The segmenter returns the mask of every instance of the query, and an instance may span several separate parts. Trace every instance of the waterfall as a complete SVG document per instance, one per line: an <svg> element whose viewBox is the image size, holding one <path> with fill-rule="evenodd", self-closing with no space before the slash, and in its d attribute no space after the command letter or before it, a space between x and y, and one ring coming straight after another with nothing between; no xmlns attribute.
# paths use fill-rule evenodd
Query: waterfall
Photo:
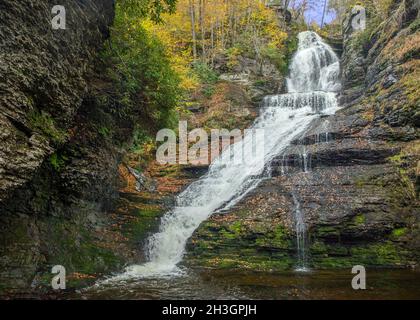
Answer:
<svg viewBox="0 0 420 320"><path fill-rule="evenodd" d="M292 61L290 69L290 76L287 80L288 91L296 93L305 93L318 91L331 92L338 92L342 86L338 80L340 71L339 66L339 60L334 52L316 33L307 31L299 34L298 37L299 41L298 50Z"/></svg>
<svg viewBox="0 0 420 320"><path fill-rule="evenodd" d="M243 148L249 142L245 139L229 147L211 164L207 174L191 184L177 196L175 207L162 217L160 228L157 233L149 237L146 246L148 260L146 264L129 266L122 276L145 277L171 275L180 271L176 266L182 259L185 252L186 243L196 229L217 210L222 210L230 207L236 203L259 184L265 178L264 169L254 161L237 165L223 161L229 155L231 151ZM256 141L264 144L263 163L267 166L273 158L281 154L292 141L302 135L313 120L323 114L333 114L337 109L336 92L341 87L338 80L339 72L339 65L338 58L329 46L314 32L304 32L299 34L299 46L290 67L290 76L287 80L288 94L269 96L265 98L259 116L255 121L251 128L264 130L263 141ZM303 215L297 227L304 228L304 219ZM302 212L299 206L297 211Z"/></svg>
<svg viewBox="0 0 420 320"><path fill-rule="evenodd" d="M308 271L307 265L306 256L306 226L303 212L301 208L301 204L299 200L294 192L292 192L292 196L294 204L295 229L296 233L296 238L298 257L298 263L296 269L298 271Z"/></svg>

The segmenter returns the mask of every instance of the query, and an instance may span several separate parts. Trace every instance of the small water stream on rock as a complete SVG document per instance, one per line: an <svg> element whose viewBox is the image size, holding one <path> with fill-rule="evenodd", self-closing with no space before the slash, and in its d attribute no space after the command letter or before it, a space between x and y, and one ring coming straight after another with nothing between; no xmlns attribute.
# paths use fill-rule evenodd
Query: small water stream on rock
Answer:
<svg viewBox="0 0 420 320"><path fill-rule="evenodd" d="M340 67L338 58L331 48L326 44L322 40L318 35L312 32L304 32L299 35L299 45L298 50L291 64L290 71L290 76L287 80L287 87L290 94L273 96L266 98L270 106L298 108L310 106L314 113L321 113L326 111L333 112L338 108L335 92L341 89L341 85L339 79ZM306 242L306 226L304 213L296 193L292 193L294 208L293 212L295 225L297 254L297 265L295 270L301 272L310 271L307 265ZM311 169L311 158L306 149L306 145L302 145L300 154L303 172L308 173ZM283 155L281 170L282 174L287 174L287 155ZM328 141L328 132L324 140Z"/></svg>
<svg viewBox="0 0 420 320"><path fill-rule="evenodd" d="M183 257L187 241L203 221L216 211L228 208L238 202L244 195L257 186L266 177L264 169L274 157L281 155L291 142L304 134L312 121L323 114L333 114L338 109L335 91L340 90L339 73L339 60L333 51L316 33L307 31L299 34L299 46L290 66L290 76L287 80L288 90L287 94L269 96L264 99L260 114L250 129L262 129L265 135L257 136L257 140L247 139L248 132L241 141L230 146L211 165L206 175L186 188L177 198L175 207L163 216L159 231L148 239L146 247L148 262L141 265L133 265L126 268L125 272L105 281L110 282L136 278L151 278L173 276L183 272L177 267ZM299 257L299 268L305 268L305 250L304 246L305 228L304 216L298 200L294 194L297 238ZM247 157L251 160L239 165L233 162L225 161L235 152L253 150L246 144L252 143L263 144L263 166L259 157ZM305 170L307 172L307 159L304 158Z"/></svg>
<svg viewBox="0 0 420 320"><path fill-rule="evenodd" d="M295 224L296 236L296 240L298 255L298 263L296 267L296 271L304 272L310 270L307 266L306 243L306 227L304 215L303 210L302 212L301 204L295 193L292 193L293 200L295 208L294 209Z"/></svg>

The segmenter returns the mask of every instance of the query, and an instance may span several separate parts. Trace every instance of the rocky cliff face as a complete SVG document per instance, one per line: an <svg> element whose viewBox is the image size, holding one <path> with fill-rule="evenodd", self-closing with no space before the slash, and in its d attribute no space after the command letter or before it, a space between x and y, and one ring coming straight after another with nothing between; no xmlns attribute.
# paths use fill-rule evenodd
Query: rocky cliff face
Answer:
<svg viewBox="0 0 420 320"><path fill-rule="evenodd" d="M298 255L296 236L296 212L302 211L306 225L305 250L308 266L318 268L349 267L358 264L369 266L416 266L419 261L419 203L418 199L419 129L418 115L420 93L414 79L419 79L419 14L414 1L395 1L388 19L368 33L351 29L350 16L344 23L344 51L342 57L343 90L341 96L342 109L335 115L322 118L314 122L309 130L272 164L272 178L264 182L231 211L215 215L201 226L190 241L188 260L190 264L211 267L237 267L254 269L275 270L291 268L298 264Z"/></svg>
<svg viewBox="0 0 420 320"><path fill-rule="evenodd" d="M0 83L1 98L0 103L0 118L2 142L0 155L0 200L6 199L18 188L31 179L46 157L52 153L61 144L69 138L69 130L73 124L75 114L81 105L87 84L85 76L98 49L107 35L107 28L113 18L113 8L112 1L63 1L62 5L66 8L66 30L53 30L51 23L53 15L51 11L55 4L54 1L6 1L1 1L0 60L2 79Z"/></svg>
<svg viewBox="0 0 420 320"><path fill-rule="evenodd" d="M102 213L112 206L118 195L118 166L126 143L131 140L132 124L119 122L109 111L101 99L112 84L101 76L101 65L97 61L97 55L109 33L108 29L114 18L113 0L61 1L66 10L66 30L53 30L51 25L53 1L11 1L5 0L0 2L0 115L0 134L2 138L0 148L0 293L15 291L22 292L40 284L48 284L51 278L51 266L57 264L65 265L69 274L77 272L73 280L85 279L82 274L94 274L121 267L123 263L137 254L126 245L129 241L122 236L112 217ZM113 137L106 129L110 127L115 129Z"/></svg>

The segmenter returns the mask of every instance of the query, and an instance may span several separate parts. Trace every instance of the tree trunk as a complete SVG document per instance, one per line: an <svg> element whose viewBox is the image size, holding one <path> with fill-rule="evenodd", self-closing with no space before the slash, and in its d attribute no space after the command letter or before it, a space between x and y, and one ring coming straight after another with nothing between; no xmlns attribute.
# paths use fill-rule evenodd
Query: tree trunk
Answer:
<svg viewBox="0 0 420 320"><path fill-rule="evenodd" d="M189 4L191 23L191 29L193 48L193 56L195 62L197 59L197 47L196 40L195 21L195 7L194 0L189 0Z"/></svg>
<svg viewBox="0 0 420 320"><path fill-rule="evenodd" d="M214 66L214 48L215 44L214 35L214 24L212 21L211 26L211 50L210 54L211 60L211 65Z"/></svg>
<svg viewBox="0 0 420 320"><path fill-rule="evenodd" d="M205 36L205 17L204 19L205 13L205 0L201 0L199 1L200 5L199 9L200 11L200 25L201 37L202 55L203 61L207 60L206 59L206 55Z"/></svg>
<svg viewBox="0 0 420 320"><path fill-rule="evenodd" d="M327 7L327 1L329 0L324 0L324 5L322 18L321 25L321 29L322 29L324 25L324 21Z"/></svg>

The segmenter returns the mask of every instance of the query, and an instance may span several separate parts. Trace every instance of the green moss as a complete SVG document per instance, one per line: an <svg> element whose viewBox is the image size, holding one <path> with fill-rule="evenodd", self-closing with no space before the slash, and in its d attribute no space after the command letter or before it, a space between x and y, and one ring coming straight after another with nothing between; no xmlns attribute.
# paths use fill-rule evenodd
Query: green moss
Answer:
<svg viewBox="0 0 420 320"><path fill-rule="evenodd" d="M405 266L409 264L409 253L403 250L396 244L390 241L368 244L360 245L341 245L337 244L333 245L329 245L318 243L315 245L311 246L311 263L313 267L322 269L331 268L346 268L358 264L367 266L384 267L394 267Z"/></svg>
<svg viewBox="0 0 420 320"><path fill-rule="evenodd" d="M411 32L415 32L420 29L420 18L418 18L412 22L409 27L411 31Z"/></svg>
<svg viewBox="0 0 420 320"><path fill-rule="evenodd" d="M284 226L282 225L277 225L274 231L275 237L277 239L284 239L287 235L288 234Z"/></svg>
<svg viewBox="0 0 420 320"><path fill-rule="evenodd" d="M320 269L336 269L343 268L351 266L351 262L345 259L333 257L329 257L328 256L324 257L320 260L314 260L312 263L315 268Z"/></svg>
<svg viewBox="0 0 420 320"><path fill-rule="evenodd" d="M256 87L261 87L265 88L263 87L267 86L268 81L266 80L258 80L254 81L253 85Z"/></svg>
<svg viewBox="0 0 420 320"><path fill-rule="evenodd" d="M229 269L234 268L238 266L238 261L229 259L222 259L217 263L218 268L225 269Z"/></svg>
<svg viewBox="0 0 420 320"><path fill-rule="evenodd" d="M330 236L339 237L340 235L340 231L338 227L330 226L321 226L317 228L316 232L319 237L327 237L325 236L332 237Z"/></svg>
<svg viewBox="0 0 420 320"><path fill-rule="evenodd" d="M329 268L341 268L346 267L352 265L351 254L350 256L349 248L339 243L327 244L318 240L310 246L310 263L316 268L322 268L320 269Z"/></svg>
<svg viewBox="0 0 420 320"><path fill-rule="evenodd" d="M366 221L366 217L362 214L358 214L360 215L357 215L353 218L353 222L357 225L361 225L365 223Z"/></svg>
<svg viewBox="0 0 420 320"><path fill-rule="evenodd" d="M403 162L402 157L403 159L403 155L400 153L388 158L388 160L392 162L397 164L401 164Z"/></svg>
<svg viewBox="0 0 420 320"><path fill-rule="evenodd" d="M284 246L289 244L289 238L287 233L285 229L282 225L277 225L274 231L274 244L280 247L284 247Z"/></svg>
<svg viewBox="0 0 420 320"><path fill-rule="evenodd" d="M397 193L395 196L400 199L402 195L408 196L410 198L416 198L416 192L414 184L412 180L410 179L408 170L407 169L411 163L407 159L407 155L403 152L400 153L388 158L389 161L395 165L399 173L401 181L399 188L395 188L395 184L392 188L392 193Z"/></svg>
<svg viewBox="0 0 420 320"><path fill-rule="evenodd" d="M201 252L205 253L207 250L211 250L214 248L213 243L212 241L208 241L200 240L195 244L195 248L194 249L195 253L199 253Z"/></svg>
<svg viewBox="0 0 420 320"><path fill-rule="evenodd" d="M231 240L236 238L236 235L234 233L230 233L229 231L223 229L220 232L220 236L221 234L222 238L229 239Z"/></svg>
<svg viewBox="0 0 420 320"><path fill-rule="evenodd" d="M73 216L71 220L63 218L45 217L39 224L44 230L43 234L47 235L47 239L42 240L46 247L44 252L48 252L45 263L45 269L41 271L39 281L41 286L50 287L50 282L52 278L51 267L55 265L63 265L66 269L66 273L68 277L67 288L79 288L90 283L95 280L98 276L119 270L123 267L126 258L125 254L125 250L121 253L116 250L114 243L109 243L102 240L104 236L109 239L108 234L102 233L102 230L94 231L88 228L83 217L85 217L85 213L80 213L80 216ZM124 242L132 241L136 248L141 240L142 242L150 231L158 228L161 210L159 206L145 205L141 208L125 213L134 219L128 219L124 221L122 232L127 236L128 241L124 240ZM25 230L15 229L25 235ZM80 274L72 277L74 273Z"/></svg>
<svg viewBox="0 0 420 320"><path fill-rule="evenodd" d="M221 244L216 241L200 241L194 245L194 249L190 253L189 260L192 264L212 268L229 268L233 269L238 268L259 271L278 271L292 269L297 263L293 248L294 242L288 242L289 247L284 248L274 247L268 247L274 243L272 239L268 240L263 238L259 238L255 248L251 242L243 243L234 242L230 244L223 239ZM367 266L384 267L395 267L404 266L409 264L409 253L404 251L397 245L391 241L379 242L368 244L351 244L329 243L317 240L309 246L310 257L309 262L310 266L316 269L326 269L347 268L359 264Z"/></svg>
<svg viewBox="0 0 420 320"><path fill-rule="evenodd" d="M233 223L220 230L220 234L223 238L231 240L236 239L240 239L245 231L241 221L237 221Z"/></svg>
<svg viewBox="0 0 420 320"><path fill-rule="evenodd" d="M406 234L407 232L407 228L403 227L405 228L398 228L393 230L392 232L392 236L397 238L402 236Z"/></svg>
<svg viewBox="0 0 420 320"><path fill-rule="evenodd" d="M402 258L398 249L394 243L388 242L381 243L377 243L366 246L352 247L350 250L353 260L362 262L368 265L390 266L394 265L398 265L402 263Z"/></svg>
<svg viewBox="0 0 420 320"><path fill-rule="evenodd" d="M270 230L266 230L272 226L261 223L256 223L255 225L245 224L241 220L222 226L214 222L205 222L198 230L189 249L188 260L194 265L215 268L245 269L262 271L281 270L291 269L296 263L294 253L294 249L295 243L288 233L284 226L278 225Z"/></svg>
<svg viewBox="0 0 420 320"><path fill-rule="evenodd" d="M98 129L98 133L105 138L109 137L111 134L111 130L108 128L104 126L103 126Z"/></svg>
<svg viewBox="0 0 420 320"><path fill-rule="evenodd" d="M50 156L49 161L54 170L59 171L63 168L68 160L68 157L58 153L55 153Z"/></svg>
<svg viewBox="0 0 420 320"><path fill-rule="evenodd" d="M239 221L234 222L232 225L231 225L229 229L234 233L237 235L239 235L242 231L242 223Z"/></svg>
<svg viewBox="0 0 420 320"><path fill-rule="evenodd" d="M259 237L255 240L255 244L258 246L272 248L285 249L289 249L293 247L293 242L290 236L286 230L283 225L277 225L274 230L267 233L263 235L259 235Z"/></svg>
<svg viewBox="0 0 420 320"><path fill-rule="evenodd" d="M310 249L311 254L323 254L327 253L327 247L324 242L320 241L315 241L315 242L311 244Z"/></svg>
<svg viewBox="0 0 420 320"><path fill-rule="evenodd" d="M361 187L365 186L366 182L365 179L361 178L362 179L356 179L354 182L355 186L358 188L363 188Z"/></svg>
<svg viewBox="0 0 420 320"><path fill-rule="evenodd" d="M34 129L39 131L44 134L48 137L54 142L60 144L65 141L67 137L67 133L63 130L56 127L55 120L47 113L43 111L39 112L34 111L29 114L29 120L31 124Z"/></svg>
<svg viewBox="0 0 420 320"><path fill-rule="evenodd" d="M10 229L8 229L13 231L11 232L1 232L0 237L1 243L4 248L6 248L16 243L23 244L27 243L31 243L33 240L29 235L28 231L28 227L26 223L20 223L20 221L12 220L11 219L10 225Z"/></svg>
<svg viewBox="0 0 420 320"><path fill-rule="evenodd" d="M104 273L109 270L114 266L118 265L122 263L121 259L116 256L111 250L105 248L99 247L99 244L93 242L87 241L81 245L78 251L73 251L71 261L75 270L73 271L87 274Z"/></svg>
<svg viewBox="0 0 420 320"><path fill-rule="evenodd" d="M418 104L420 100L420 91L417 80L418 80L417 76L415 75L409 74L411 75L406 75L401 81L404 86L406 90L405 91L407 95L409 101L412 106L418 105Z"/></svg>
<svg viewBox="0 0 420 320"><path fill-rule="evenodd" d="M259 261L241 261L240 264L243 268L252 270L261 271L281 271L293 269L296 264L296 262L293 258L287 257L283 257L280 259L267 259Z"/></svg>
<svg viewBox="0 0 420 320"><path fill-rule="evenodd" d="M151 232L155 232L158 229L160 222L159 216L160 217L163 211L158 207L150 206L145 208L135 210L132 214L136 217L132 222L124 226L123 230L123 234L130 239L131 242L136 243L142 243L147 237Z"/></svg>
<svg viewBox="0 0 420 320"><path fill-rule="evenodd" d="M247 255L243 255L240 250L235 254L227 254L215 257L207 257L191 260L193 264L215 269L239 269L243 270L245 269L257 271L281 271L291 269L295 265L295 261L290 257L286 255L283 255L279 257L272 257L264 255L258 255L255 251L251 254Z"/></svg>
<svg viewBox="0 0 420 320"><path fill-rule="evenodd" d="M49 239L48 238L49 254L47 264L51 266L56 265L64 265L68 274L75 272L87 274L91 274L104 273L114 269L122 265L122 259L109 249L102 246L102 243L95 240L91 235L91 231L82 225L63 219L49 218L46 222L46 227L48 231Z"/></svg>

